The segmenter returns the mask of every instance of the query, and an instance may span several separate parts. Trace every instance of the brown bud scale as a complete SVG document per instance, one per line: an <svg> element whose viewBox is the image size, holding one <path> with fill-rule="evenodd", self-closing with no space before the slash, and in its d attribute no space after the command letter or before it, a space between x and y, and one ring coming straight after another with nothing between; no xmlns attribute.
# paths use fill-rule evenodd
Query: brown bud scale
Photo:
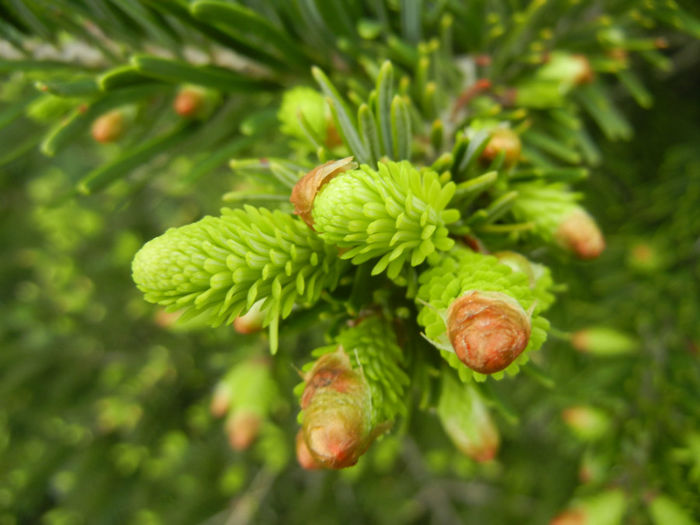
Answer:
<svg viewBox="0 0 700 525"><path fill-rule="evenodd" d="M466 366L480 373L490 374L503 370L519 356L528 344L531 328L529 317L517 301L505 294L496 292L468 291L452 303L448 311L447 328L450 341L458 357Z"/></svg>
<svg viewBox="0 0 700 525"><path fill-rule="evenodd" d="M300 216L306 224L313 228L313 219L312 214L313 204L315 197L322 187L326 183L336 176L348 170L353 169L357 166L352 157L348 157L340 160L329 161L311 170L299 180L293 188L290 200L294 207L294 213Z"/></svg>

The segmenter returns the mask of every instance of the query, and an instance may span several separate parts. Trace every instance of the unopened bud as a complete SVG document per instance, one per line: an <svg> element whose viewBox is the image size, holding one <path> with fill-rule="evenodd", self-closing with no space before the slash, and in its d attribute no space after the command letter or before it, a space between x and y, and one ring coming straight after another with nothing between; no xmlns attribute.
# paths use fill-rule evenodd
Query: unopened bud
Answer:
<svg viewBox="0 0 700 525"><path fill-rule="evenodd" d="M667 262L665 252L652 242L640 241L632 245L628 253L627 260L630 267L638 272L651 273L656 272L664 268Z"/></svg>
<svg viewBox="0 0 700 525"><path fill-rule="evenodd" d="M173 107L176 113L184 118L200 118L208 116L214 108L218 100L218 94L208 89L197 86L184 86L178 92L173 102Z"/></svg>
<svg viewBox="0 0 700 525"><path fill-rule="evenodd" d="M581 510L568 510L563 512L554 518L550 521L550 525L587 525L585 513Z"/></svg>
<svg viewBox="0 0 700 525"><path fill-rule="evenodd" d="M246 314L236 317L233 324L235 330L240 334L250 334L258 332L263 329L263 322L265 317L265 313L261 311L261 307L264 301L257 301Z"/></svg>
<svg viewBox="0 0 700 525"><path fill-rule="evenodd" d="M550 525L619 525L622 521L626 508L626 496L621 490L613 489L574 502L570 509L566 510L550 521Z"/></svg>
<svg viewBox="0 0 700 525"><path fill-rule="evenodd" d="M304 438L304 434L301 428L296 435L296 454L299 465L306 470L315 470L322 467L314 458L309 450Z"/></svg>
<svg viewBox="0 0 700 525"><path fill-rule="evenodd" d="M164 309L160 308L155 312L154 318L155 324L162 328L169 328L173 326L180 317L183 311L169 312Z"/></svg>
<svg viewBox="0 0 700 525"><path fill-rule="evenodd" d="M464 454L479 462L486 462L495 458L500 446L500 438L498 430L492 419L488 410L476 389L472 385L459 382L451 376L446 375L443 379L443 386L438 405L437 412L445 431L458 449Z"/></svg>
<svg viewBox="0 0 700 525"><path fill-rule="evenodd" d="M185 88L180 90L175 99L173 105L175 112L179 115L187 118L195 116L202 105L203 101L203 95L199 90L195 90L191 88Z"/></svg>
<svg viewBox="0 0 700 525"><path fill-rule="evenodd" d="M235 413L227 420L226 429L229 438L229 442L233 449L240 451L249 448L252 443L258 435L262 421L259 415L253 412L241 410Z"/></svg>
<svg viewBox="0 0 700 525"><path fill-rule="evenodd" d="M338 175L357 166L352 157L348 157L343 159L333 161L329 161L311 170L299 180L293 188L290 200L294 207L294 213L300 216L306 224L313 228L313 223L312 212L314 199L322 186Z"/></svg>
<svg viewBox="0 0 700 525"><path fill-rule="evenodd" d="M448 310L447 328L450 341L459 359L471 369L484 374L491 374L504 369L518 357L528 344L531 328L529 317L517 301L508 295L497 292L467 291L460 297L453 301Z"/></svg>
<svg viewBox="0 0 700 525"><path fill-rule="evenodd" d="M549 55L547 62L538 72L537 76L542 79L555 81L561 83L563 87L580 85L592 82L595 77L595 74L587 57L581 54L572 54L564 52L555 52Z"/></svg>
<svg viewBox="0 0 700 525"><path fill-rule="evenodd" d="M222 417L228 410L231 402L232 394L230 386L226 382L221 382L216 386L210 405L210 412L216 417Z"/></svg>
<svg viewBox="0 0 700 525"><path fill-rule="evenodd" d="M616 330L604 327L592 327L575 332L572 336L571 343L578 351L603 356L610 356L630 354L639 345L634 339L627 335Z"/></svg>
<svg viewBox="0 0 700 525"><path fill-rule="evenodd" d="M601 254L605 247L605 242L602 234L596 223L590 215L582 209L578 208L565 216L555 234L556 241L564 248L573 252L581 259L592 259L597 257Z"/></svg>
<svg viewBox="0 0 700 525"><path fill-rule="evenodd" d="M574 406L566 409L562 412L562 418L569 427L581 438L585 440L596 440L606 434L610 426L610 420L607 414L601 410L590 406Z"/></svg>
<svg viewBox="0 0 700 525"><path fill-rule="evenodd" d="M497 127L490 133L490 137L486 146L482 152L480 158L486 163L490 163L503 151L505 155L504 161L506 166L513 166L519 161L521 152L521 141L518 135L510 129L501 127Z"/></svg>
<svg viewBox="0 0 700 525"><path fill-rule="evenodd" d="M92 125L91 132L95 141L102 143L109 143L118 140L123 134L125 130L125 117L122 109L117 109L102 115L95 120Z"/></svg>
<svg viewBox="0 0 700 525"><path fill-rule="evenodd" d="M307 384L301 400L303 411L303 429L305 442L313 458L324 467L337 469L352 466L367 449L372 439L369 416L370 410L369 387L361 376L350 368L350 362L341 346L337 351L323 356L307 377Z"/></svg>

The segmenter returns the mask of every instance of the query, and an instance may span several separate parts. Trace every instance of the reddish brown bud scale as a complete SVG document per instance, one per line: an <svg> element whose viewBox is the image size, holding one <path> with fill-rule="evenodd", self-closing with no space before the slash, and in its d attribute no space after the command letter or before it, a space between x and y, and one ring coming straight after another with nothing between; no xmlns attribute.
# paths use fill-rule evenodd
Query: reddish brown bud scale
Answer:
<svg viewBox="0 0 700 525"><path fill-rule="evenodd" d="M179 115L186 118L190 118L196 116L199 111L202 107L204 102L203 95L201 91L188 88L184 88L179 91L173 103L174 110Z"/></svg>
<svg viewBox="0 0 700 525"><path fill-rule="evenodd" d="M582 510L578 510L568 510L560 514L554 518L550 521L550 525L587 525L586 514Z"/></svg>
<svg viewBox="0 0 700 525"><path fill-rule="evenodd" d="M555 234L555 238L561 246L573 252L581 259L592 259L597 257L601 254L605 247L605 242L602 233L591 216L583 210L577 209L564 218Z"/></svg>
<svg viewBox="0 0 700 525"><path fill-rule="evenodd" d="M329 161L311 170L298 181L294 187L289 201L294 205L294 213L300 216L305 223L313 228L313 223L312 212L314 199L324 184L328 182L336 176L357 166L353 161L353 157L348 157L340 160Z"/></svg>
<svg viewBox="0 0 700 525"><path fill-rule="evenodd" d="M447 327L450 341L458 357L466 366L480 373L490 374L503 370L519 356L528 344L531 328L529 317L517 301L505 294L494 292L468 291L452 303L448 311Z"/></svg>
<svg viewBox="0 0 700 525"><path fill-rule="evenodd" d="M319 403L323 401L322 397L328 397L327 410L316 410L316 417L308 417L312 407L307 408L307 412L304 424L304 431L307 445L313 457L325 467L334 469L345 468L356 464L359 458L365 451L369 443L367 432L363 425L357 423L365 417L364 408L352 403L339 403L340 396L330 396L326 392L317 395Z"/></svg>
<svg viewBox="0 0 700 525"><path fill-rule="evenodd" d="M487 144L482 152L480 157L483 162L488 163L492 162L501 152L505 152L505 157L504 161L506 166L513 166L519 161L522 147L521 141L517 133L507 128L495 128L491 133Z"/></svg>
<svg viewBox="0 0 700 525"><path fill-rule="evenodd" d="M116 141L123 135L125 128L124 116L122 110L114 110L102 115L95 120L92 125L91 132L95 141L102 143L108 143Z"/></svg>
<svg viewBox="0 0 700 525"><path fill-rule="evenodd" d="M323 467L314 458L305 442L303 430L300 429L296 436L296 454L299 465L306 470L316 470Z"/></svg>
<svg viewBox="0 0 700 525"><path fill-rule="evenodd" d="M226 429L231 447L235 450L240 451L249 448L257 436L262 422L260 416L256 413L245 411L241 411L234 414L226 423Z"/></svg>
<svg viewBox="0 0 700 525"><path fill-rule="evenodd" d="M303 430L305 443L313 459L323 467L337 469L354 465L370 444L371 440L369 418L369 388L360 374L352 369L350 360L340 345L336 351L321 356L313 367L305 376L306 386L301 398L301 404L303 411Z"/></svg>

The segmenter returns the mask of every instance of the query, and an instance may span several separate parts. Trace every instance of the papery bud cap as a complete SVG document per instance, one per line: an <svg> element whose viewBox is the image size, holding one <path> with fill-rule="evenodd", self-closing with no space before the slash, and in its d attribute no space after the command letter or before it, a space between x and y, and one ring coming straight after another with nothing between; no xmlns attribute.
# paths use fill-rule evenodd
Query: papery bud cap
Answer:
<svg viewBox="0 0 700 525"><path fill-rule="evenodd" d="M297 434L295 440L297 461L301 467L307 470L315 470L322 467L314 458L305 442L303 430L300 429Z"/></svg>
<svg viewBox="0 0 700 525"><path fill-rule="evenodd" d="M341 393L326 389L317 391L312 401L304 411L303 429L306 443L311 454L317 462L326 467L335 469L348 467L354 465L366 450L371 440L368 416L369 412L367 388L345 393Z"/></svg>
<svg viewBox="0 0 700 525"><path fill-rule="evenodd" d="M450 341L459 359L471 369L484 374L491 374L504 369L514 361L525 349L530 338L531 326L529 317L517 301L508 295L496 292L468 291L451 303L448 311L447 328Z"/></svg>
<svg viewBox="0 0 700 525"><path fill-rule="evenodd" d="M352 157L348 157L340 160L329 161L311 170L299 180L293 188L290 200L294 207L294 213L300 216L306 224L313 228L313 221L312 212L314 199L322 186L338 175L357 166Z"/></svg>

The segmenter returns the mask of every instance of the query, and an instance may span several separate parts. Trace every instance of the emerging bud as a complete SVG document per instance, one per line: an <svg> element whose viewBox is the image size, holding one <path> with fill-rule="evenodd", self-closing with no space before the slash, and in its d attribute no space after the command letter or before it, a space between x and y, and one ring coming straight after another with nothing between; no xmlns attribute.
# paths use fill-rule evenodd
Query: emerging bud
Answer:
<svg viewBox="0 0 700 525"><path fill-rule="evenodd" d="M513 167L519 160L521 152L521 141L518 135L510 129L501 127L497 127L491 131L489 140L481 154L480 159L486 163L492 162L501 152L505 152L505 157L504 162L507 167Z"/></svg>
<svg viewBox="0 0 700 525"><path fill-rule="evenodd" d="M316 470L322 467L314 458L305 442L303 430L301 428L297 434L295 439L296 443L296 454L299 465L306 470Z"/></svg>
<svg viewBox="0 0 700 525"><path fill-rule="evenodd" d="M605 247L605 242L602 233L591 216L581 208L577 208L563 219L555 233L555 237L558 243L564 248L573 252L581 259L592 259L597 257L601 254Z"/></svg>
<svg viewBox="0 0 700 525"><path fill-rule="evenodd" d="M554 52L548 56L546 64L538 71L537 76L542 79L551 80L561 83L564 87L580 85L590 83L594 80L595 74L587 57L581 54L572 54L564 52Z"/></svg>
<svg viewBox="0 0 700 525"><path fill-rule="evenodd" d="M633 338L619 331L604 327L591 327L574 333L571 340L572 344L578 351L603 356L625 355L634 351L638 344Z"/></svg>
<svg viewBox="0 0 700 525"><path fill-rule="evenodd" d="M352 466L367 449L372 439L370 420L370 395L368 385L360 375L352 369L343 349L339 346L336 352L322 356L307 377L307 384L301 400L303 411L303 429L305 442L313 458L324 467L337 469Z"/></svg>
<svg viewBox="0 0 700 525"><path fill-rule="evenodd" d="M492 419L484 402L475 387L470 384L464 384L456 380L451 373L443 375L443 385L437 409L437 413L446 432L457 448L464 454L479 462L486 462L494 459L498 451L500 443L500 438L498 430Z"/></svg>
<svg viewBox="0 0 700 525"><path fill-rule="evenodd" d="M201 91L191 88L183 88L178 93L173 103L174 110L179 115L186 118L193 117L197 114L203 103L203 95Z"/></svg>
<svg viewBox="0 0 700 525"><path fill-rule="evenodd" d="M214 108L219 98L218 94L208 89L192 85L188 85L181 88L177 94L173 102L173 107L176 113L184 118L202 118L208 116Z"/></svg>
<svg viewBox="0 0 700 525"><path fill-rule="evenodd" d="M585 513L581 510L568 510L561 513L550 521L550 525L586 525L587 522Z"/></svg>
<svg viewBox="0 0 700 525"><path fill-rule="evenodd" d="M529 317L517 301L505 294L497 292L467 291L460 297L453 301L448 310L447 328L450 341L459 359L471 369L484 374L491 374L504 369L518 357L528 344L531 328Z"/></svg>
<svg viewBox="0 0 700 525"><path fill-rule="evenodd" d="M353 161L353 157L349 157L342 159L333 161L329 161L311 170L297 182L292 191L290 200L294 207L294 213L300 216L306 224L313 228L313 224L312 211L314 199L322 186L338 175L348 170L356 168L357 164Z"/></svg>
<svg viewBox="0 0 700 525"><path fill-rule="evenodd" d="M92 136L95 141L102 143L110 143L116 141L123 135L126 126L124 113L122 109L115 109L100 116L93 122L91 130Z"/></svg>
<svg viewBox="0 0 700 525"><path fill-rule="evenodd" d="M263 323L265 316L264 312L261 311L261 307L264 301L261 300L255 303L246 314L236 317L233 324L235 330L240 334L250 334L258 332L263 329Z"/></svg>
<svg viewBox="0 0 700 525"><path fill-rule="evenodd" d="M169 312L164 309L160 308L156 312L154 316L154 320L155 324L162 328L171 328L182 315L182 311Z"/></svg>
<svg viewBox="0 0 700 525"><path fill-rule="evenodd" d="M210 404L210 411L213 416L217 417L221 417L226 414L230 406L232 397L232 393L230 385L224 382L220 382L216 387Z"/></svg>
<svg viewBox="0 0 700 525"><path fill-rule="evenodd" d="M230 444L234 450L241 451L249 448L252 443L258 435L262 421L260 416L256 413L248 411L242 410L233 414L226 422L226 429Z"/></svg>
<svg viewBox="0 0 700 525"><path fill-rule="evenodd" d="M624 493L618 489L612 489L574 502L571 507L554 518L550 521L550 525L617 525L621 524L626 508L626 498Z"/></svg>
<svg viewBox="0 0 700 525"><path fill-rule="evenodd" d="M601 410L590 406L574 406L566 409L562 412L562 418L569 427L582 439L592 441L600 438L607 432L610 426L610 420L607 414Z"/></svg>

